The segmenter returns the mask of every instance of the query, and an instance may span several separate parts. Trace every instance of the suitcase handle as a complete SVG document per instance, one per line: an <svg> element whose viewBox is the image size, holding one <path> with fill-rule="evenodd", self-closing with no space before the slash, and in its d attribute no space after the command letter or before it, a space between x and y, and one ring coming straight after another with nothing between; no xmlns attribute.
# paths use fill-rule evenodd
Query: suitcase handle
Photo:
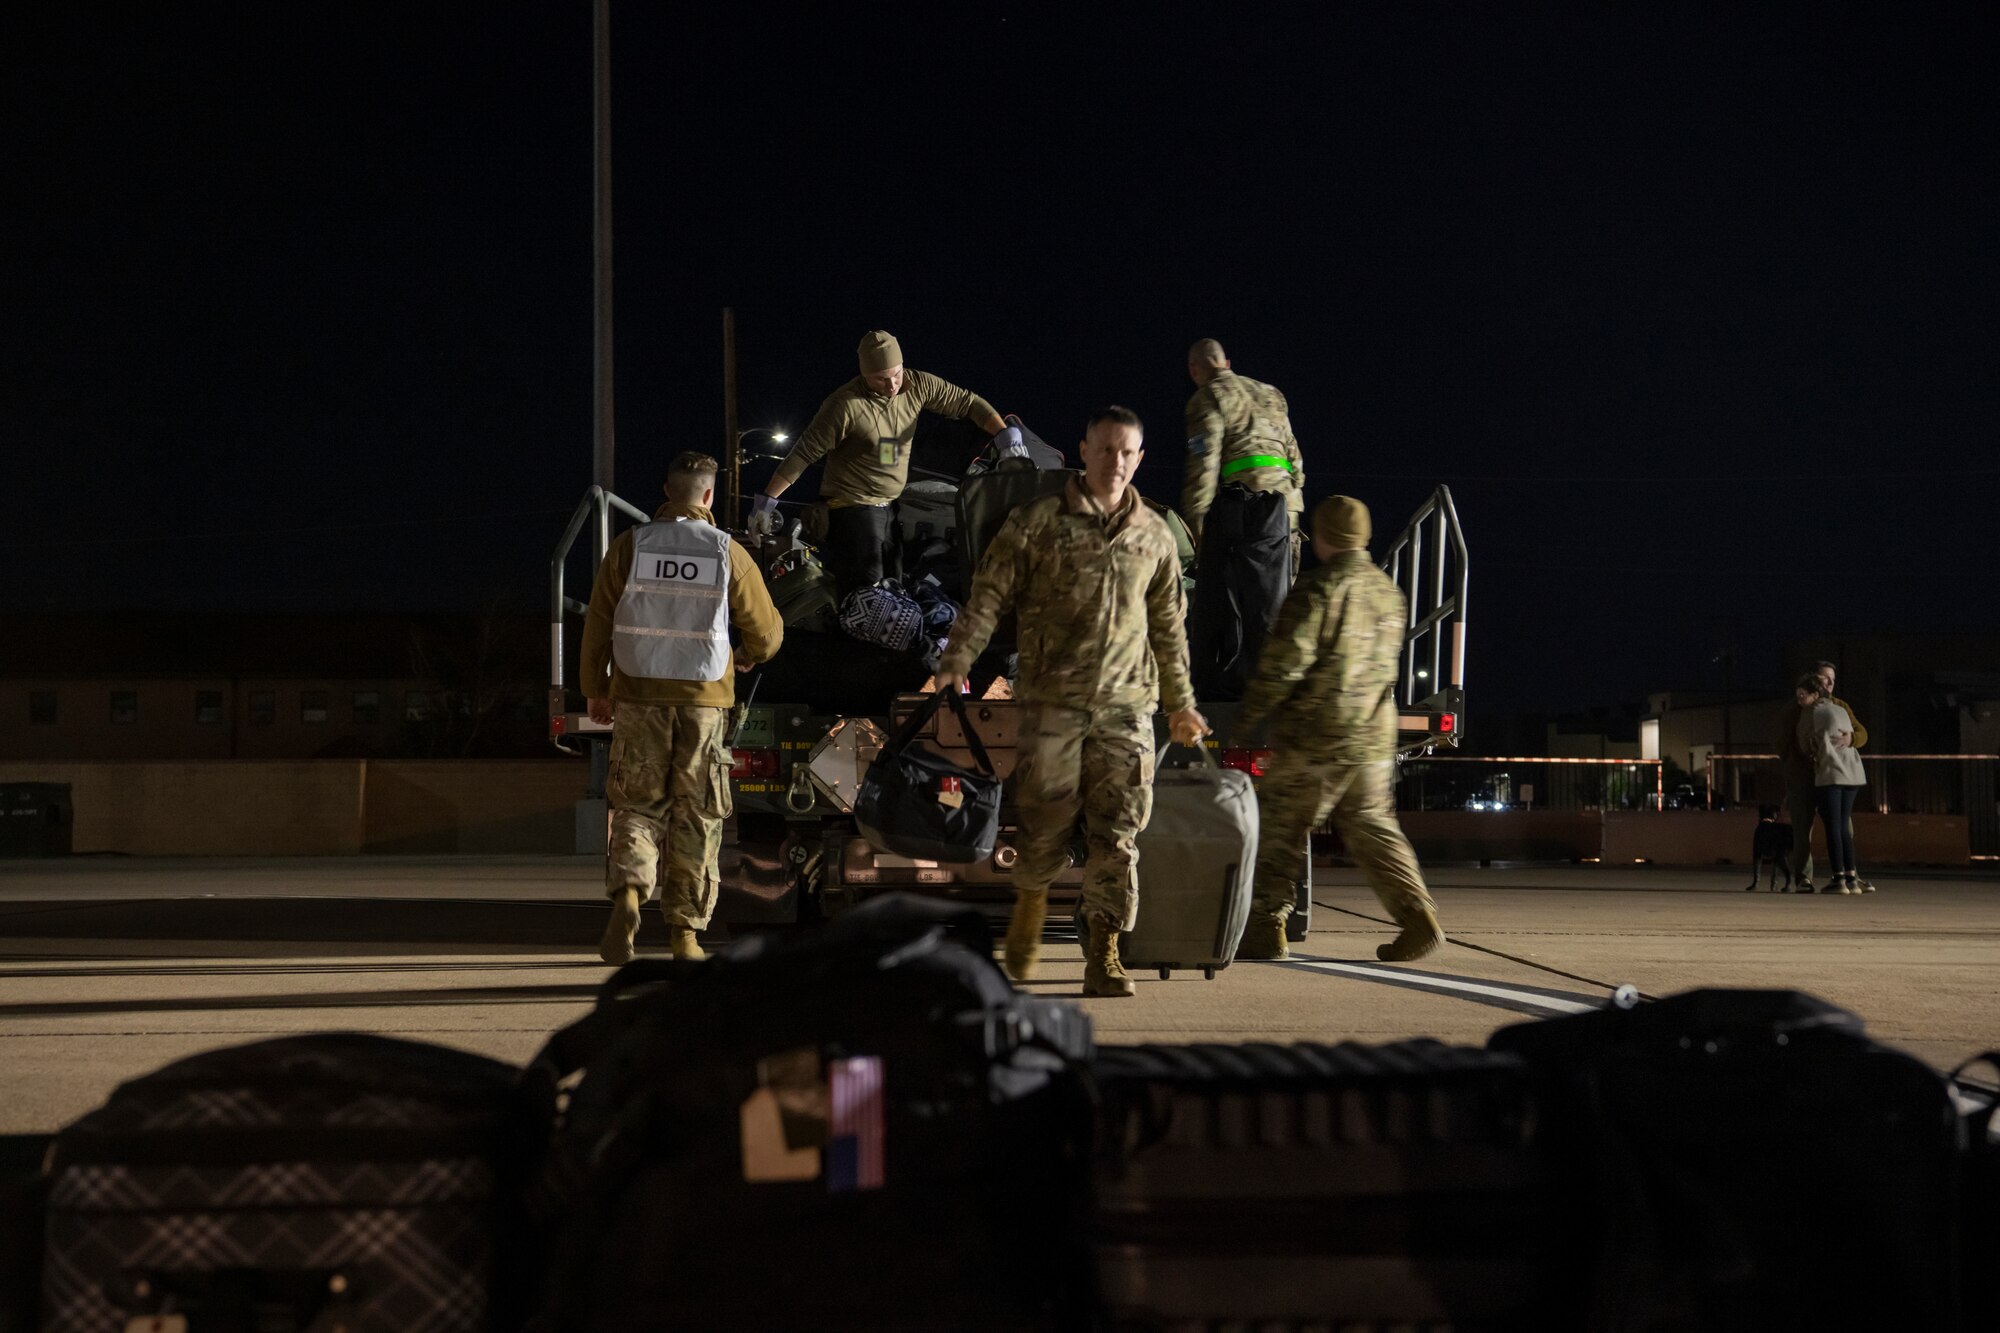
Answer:
<svg viewBox="0 0 2000 1333"><path fill-rule="evenodd" d="M1221 766L1212 750L1205 744L1199 741L1191 745L1184 745L1169 737L1165 748L1173 748L1177 746L1194 750L1200 754L1208 768L1218 770Z"/></svg>
<svg viewBox="0 0 2000 1333"><path fill-rule="evenodd" d="M900 754L912 743L921 727L934 716L940 706L948 703L958 719L972 756L986 777L998 776L971 720L963 699L957 690L934 689L929 697L914 710L883 748L883 754Z"/></svg>
<svg viewBox="0 0 2000 1333"><path fill-rule="evenodd" d="M1967 1072L1978 1066L1986 1065L2000 1072L2000 1050L1991 1050L1968 1058L1951 1071L1947 1081L1954 1086L1970 1086L1964 1077ZM1991 1135L1996 1113L2000 1113L2000 1095L1989 1100L1983 1110L1972 1118L1976 1127L1975 1132L1983 1139ZM1980 1087L1979 1091L1984 1095L1992 1090Z"/></svg>

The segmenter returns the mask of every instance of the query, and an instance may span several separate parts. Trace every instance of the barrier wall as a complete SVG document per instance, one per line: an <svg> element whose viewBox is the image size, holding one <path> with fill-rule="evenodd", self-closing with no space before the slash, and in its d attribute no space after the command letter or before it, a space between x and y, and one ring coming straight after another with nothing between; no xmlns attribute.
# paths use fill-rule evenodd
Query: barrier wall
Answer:
<svg viewBox="0 0 2000 1333"><path fill-rule="evenodd" d="M1601 817L1591 811L1458 811L1404 812L1398 818L1422 861L1505 860L1530 861L1580 861L1599 856L1602 839Z"/></svg>
<svg viewBox="0 0 2000 1333"><path fill-rule="evenodd" d="M1607 864L1642 860L1665 865L1751 864L1756 812L1736 810L1727 812L1684 811L1604 813L1602 860ZM1854 817L1856 856L1861 869L1884 864L1967 865L1971 863L1968 821L1964 816L1896 814L1857 812ZM1826 863L1823 832L1816 821L1811 838L1819 867Z"/></svg>
<svg viewBox="0 0 2000 1333"><path fill-rule="evenodd" d="M0 781L43 781L71 784L74 815L73 852L112 852L139 855L334 855L358 853L363 847L364 765L359 761L252 761L122 762L0 763Z"/></svg>
<svg viewBox="0 0 2000 1333"><path fill-rule="evenodd" d="M0 782L43 781L71 784L75 816L73 851L157 855L336 855L361 853L571 853L576 805L586 778L583 764L555 760L387 761L0 762ZM1475 860L1644 862L1685 866L1750 864L1755 813L1739 812L1440 811L1403 813L1399 818L1422 859L1438 862ZM1969 823L1963 816L1859 813L1854 817L1860 865L1970 865ZM1814 829L1816 854L1824 865L1823 840Z"/></svg>
<svg viewBox="0 0 2000 1333"><path fill-rule="evenodd" d="M74 809L74 852L141 855L340 855L364 852L439 853L567 853L573 850L574 804L583 792L585 766L556 759L545 761L383 761L377 760L0 763L0 781L45 781L71 784Z"/></svg>
<svg viewBox="0 0 2000 1333"><path fill-rule="evenodd" d="M374 761L366 764L366 811L362 841L365 851L404 854L572 852L575 802L583 795L586 767L561 761Z"/></svg>

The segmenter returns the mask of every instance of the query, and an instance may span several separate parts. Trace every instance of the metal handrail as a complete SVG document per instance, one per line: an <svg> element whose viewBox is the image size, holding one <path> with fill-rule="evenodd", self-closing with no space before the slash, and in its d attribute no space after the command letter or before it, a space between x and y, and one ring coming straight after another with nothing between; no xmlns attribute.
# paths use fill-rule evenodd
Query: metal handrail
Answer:
<svg viewBox="0 0 2000 1333"><path fill-rule="evenodd" d="M593 485L586 490L554 549L550 564L551 667L549 681L549 718L567 717L563 632L565 614L587 615L588 604L565 595L565 566L587 522L592 528L593 569L601 563L610 545L613 510L642 524L652 521L652 516L606 489ZM566 736L552 732L551 742L566 753L575 753L566 742Z"/></svg>
<svg viewBox="0 0 2000 1333"><path fill-rule="evenodd" d="M1406 707L1423 703L1417 692L1419 668L1428 657L1429 698L1447 691L1462 692L1464 684L1466 616L1469 584L1468 552L1449 487L1439 486L1385 551L1381 566L1405 594L1409 616L1402 653L1400 695ZM1444 630L1449 624L1452 636L1448 678L1445 674ZM1425 539L1427 526L1430 538L1428 552Z"/></svg>

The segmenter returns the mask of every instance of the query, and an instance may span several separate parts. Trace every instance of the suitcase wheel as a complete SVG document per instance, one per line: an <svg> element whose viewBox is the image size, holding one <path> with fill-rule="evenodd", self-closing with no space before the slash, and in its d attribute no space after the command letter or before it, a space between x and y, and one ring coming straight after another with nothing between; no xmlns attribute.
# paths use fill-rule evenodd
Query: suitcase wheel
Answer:
<svg viewBox="0 0 2000 1333"><path fill-rule="evenodd" d="M1162 966L1157 969L1159 977L1162 981L1169 980L1171 976L1171 968L1166 966Z"/></svg>
<svg viewBox="0 0 2000 1333"><path fill-rule="evenodd" d="M1203 967L1203 972L1205 980L1212 981L1215 979L1216 971L1213 966Z"/></svg>

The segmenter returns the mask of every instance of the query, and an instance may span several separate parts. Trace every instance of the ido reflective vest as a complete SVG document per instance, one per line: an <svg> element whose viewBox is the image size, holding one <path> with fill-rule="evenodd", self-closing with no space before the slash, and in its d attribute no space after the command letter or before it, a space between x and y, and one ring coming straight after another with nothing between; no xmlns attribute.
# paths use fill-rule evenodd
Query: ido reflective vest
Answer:
<svg viewBox="0 0 2000 1333"><path fill-rule="evenodd" d="M731 661L728 627L729 536L710 524L694 518L651 522L634 530L632 564L613 618L612 653L617 669L630 678L707 682L724 678Z"/></svg>

